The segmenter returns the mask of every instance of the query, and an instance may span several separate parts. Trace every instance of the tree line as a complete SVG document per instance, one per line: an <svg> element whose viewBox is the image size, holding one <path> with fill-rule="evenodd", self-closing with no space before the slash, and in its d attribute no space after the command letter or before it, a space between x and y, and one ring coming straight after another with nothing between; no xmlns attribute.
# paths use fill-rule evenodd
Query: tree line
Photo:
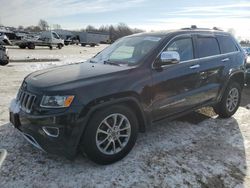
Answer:
<svg viewBox="0 0 250 188"><path fill-rule="evenodd" d="M104 32L109 34L110 36L110 40L113 41L114 41L122 37L133 34L143 32L143 30L135 28L131 28L127 25L124 23L120 23L116 25L103 25L98 28L95 27L91 25L89 25L85 28L84 28L79 31L96 32ZM20 30L28 32L39 32L48 30L53 29L62 29L60 25L58 24L53 24L51 27L48 23L48 22L42 19L40 21L39 19L38 25L34 26L30 26L26 27L20 26L19 25L18 30Z"/></svg>
<svg viewBox="0 0 250 188"><path fill-rule="evenodd" d="M114 41L122 37L127 36L133 34L144 32L143 30L135 28L131 28L127 25L124 23L120 23L116 25L103 25L98 28L96 28L93 26L89 25L84 29L80 30L83 31L85 31L90 32L88 31L97 32L101 32L108 33L110 36L110 40L113 41Z"/></svg>
<svg viewBox="0 0 250 188"><path fill-rule="evenodd" d="M241 40L240 43L242 46L250 46L250 41L248 40Z"/></svg>

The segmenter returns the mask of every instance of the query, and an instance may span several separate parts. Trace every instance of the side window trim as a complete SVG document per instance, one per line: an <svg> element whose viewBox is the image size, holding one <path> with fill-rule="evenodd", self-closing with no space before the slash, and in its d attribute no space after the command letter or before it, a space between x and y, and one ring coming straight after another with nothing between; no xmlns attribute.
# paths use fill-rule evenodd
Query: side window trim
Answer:
<svg viewBox="0 0 250 188"><path fill-rule="evenodd" d="M240 52L240 48L235 39L235 38L230 35L222 34L216 34L216 37L219 44L219 48L220 47L220 43L218 39L218 37L229 37L237 50L232 52L224 53L223 53L221 49L221 54L224 55L236 53Z"/></svg>
<svg viewBox="0 0 250 188"><path fill-rule="evenodd" d="M222 53L219 42L216 36L211 34L212 35L207 35L203 34L205 35L201 34L197 34L199 35L196 35L195 40L196 47L197 51L196 50L197 59L201 59L208 58L217 57L221 55ZM200 55L198 51L198 39L201 38L212 38L216 40L219 51L219 54L207 56L205 57L199 57Z"/></svg>
<svg viewBox="0 0 250 188"><path fill-rule="evenodd" d="M178 35L177 35L170 39L166 44L160 51L151 65L152 69L155 69L154 65L156 60L158 59L163 51L176 39L183 38L191 38L192 40L193 49L193 53L194 59L186 61L179 62L182 63L186 63L194 61L197 61L198 59L198 57L196 57L196 51L194 38L194 34L180 34ZM167 67L170 65L165 66Z"/></svg>
<svg viewBox="0 0 250 188"><path fill-rule="evenodd" d="M182 37L178 37L173 40L164 48L162 52L166 51L167 47L168 49L169 47L170 46L176 41L184 39L191 39L192 44L192 48L193 54L191 55L193 55L192 59L184 61L180 61L180 63L186 62L187 61L191 61L195 59L194 44L193 37L191 36L180 36Z"/></svg>
<svg viewBox="0 0 250 188"><path fill-rule="evenodd" d="M238 50L238 51L222 54L215 55L201 58L198 57L197 50L197 44L196 39L198 35L203 35L203 34L197 33L194 33L190 34L181 34L177 35L168 41L166 44L160 51L151 65L152 69L155 69L154 64L156 60L157 59L158 59L160 55L171 42L176 39L179 38L185 37L190 38L190 37L192 38L194 54L194 59L188 61L184 61L180 63L186 63L190 62L197 61L204 59L210 58L214 58L218 57L222 55L226 55L238 53L240 52L240 50L235 40L233 40L233 41L236 46ZM205 35L204 33L205 36L214 37L217 39L216 35L217 36L229 36L225 34L217 34L215 35L211 34ZM219 48L220 50L220 45Z"/></svg>

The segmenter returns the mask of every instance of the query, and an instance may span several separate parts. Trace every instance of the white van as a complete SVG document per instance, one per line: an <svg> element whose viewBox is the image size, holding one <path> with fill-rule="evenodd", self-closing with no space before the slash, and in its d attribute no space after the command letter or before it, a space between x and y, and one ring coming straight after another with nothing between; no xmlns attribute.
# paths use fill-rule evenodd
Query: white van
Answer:
<svg viewBox="0 0 250 188"><path fill-rule="evenodd" d="M60 38L58 34L56 32L52 31L46 31L42 32L38 35L28 35L24 37L23 38L20 42L16 43L20 48L25 49L26 47L30 49L35 49L35 46L47 46L51 49L54 47L58 47L56 48L61 49L64 45L64 40Z"/></svg>

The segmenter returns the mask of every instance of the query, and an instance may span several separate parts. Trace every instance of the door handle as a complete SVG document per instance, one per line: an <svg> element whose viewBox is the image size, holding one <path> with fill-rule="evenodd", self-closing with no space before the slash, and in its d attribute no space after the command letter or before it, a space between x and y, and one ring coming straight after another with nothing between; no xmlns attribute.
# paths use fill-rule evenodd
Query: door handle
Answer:
<svg viewBox="0 0 250 188"><path fill-rule="evenodd" d="M230 60L229 58L226 58L220 61L225 62L226 62Z"/></svg>
<svg viewBox="0 0 250 188"><path fill-rule="evenodd" d="M196 65L191 66L188 68L192 69L195 69L200 68L200 65L198 64Z"/></svg>

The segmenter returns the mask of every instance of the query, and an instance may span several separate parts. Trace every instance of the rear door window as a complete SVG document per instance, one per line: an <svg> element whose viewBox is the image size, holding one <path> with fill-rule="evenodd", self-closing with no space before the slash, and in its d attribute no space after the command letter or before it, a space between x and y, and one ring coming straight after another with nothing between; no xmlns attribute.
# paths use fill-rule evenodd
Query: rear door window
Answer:
<svg viewBox="0 0 250 188"><path fill-rule="evenodd" d="M221 51L224 55L224 53L229 53L233 52L238 51L238 49L230 36L217 36L217 40L218 39Z"/></svg>
<svg viewBox="0 0 250 188"><path fill-rule="evenodd" d="M197 39L197 43L198 57L200 58L212 56L217 55L221 54L220 53L219 45L217 39L213 37L198 37Z"/></svg>
<svg viewBox="0 0 250 188"><path fill-rule="evenodd" d="M177 39L170 44L165 51L175 51L179 53L180 57L180 61L185 61L192 60L194 58L193 45L192 38L180 38L182 39Z"/></svg>

